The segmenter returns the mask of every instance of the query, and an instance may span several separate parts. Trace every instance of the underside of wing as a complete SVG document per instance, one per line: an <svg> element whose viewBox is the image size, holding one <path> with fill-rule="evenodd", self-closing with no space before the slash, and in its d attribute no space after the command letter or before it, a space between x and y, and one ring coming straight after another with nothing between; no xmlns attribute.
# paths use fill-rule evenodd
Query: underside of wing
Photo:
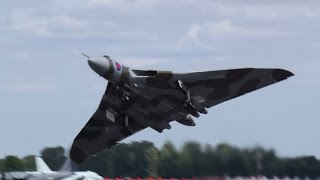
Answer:
<svg viewBox="0 0 320 180"><path fill-rule="evenodd" d="M123 139L147 127L146 126L137 122L133 117L127 116L126 118L121 115L117 113L118 109L117 102L121 101L118 97L113 95L112 89L114 88L109 82L107 90L97 110L74 140L70 153L70 156L72 160L79 164L89 157L98 153L116 144ZM124 123L127 123L127 127L124 130ZM110 103L111 100L114 103ZM124 122L125 118L127 122Z"/></svg>
<svg viewBox="0 0 320 180"><path fill-rule="evenodd" d="M174 75L171 81L181 80L189 90L191 96L193 100L205 107L211 107L218 104L240 96L253 91L267 86L278 82L284 80L293 75L292 73L286 70L280 69L262 69L247 68L243 69L236 69L216 71L194 73L186 74Z"/></svg>

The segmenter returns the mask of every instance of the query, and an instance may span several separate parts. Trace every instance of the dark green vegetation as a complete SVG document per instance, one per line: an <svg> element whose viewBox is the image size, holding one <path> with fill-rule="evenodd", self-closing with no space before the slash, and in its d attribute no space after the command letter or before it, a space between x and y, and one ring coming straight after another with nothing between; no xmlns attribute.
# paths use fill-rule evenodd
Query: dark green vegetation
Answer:
<svg viewBox="0 0 320 180"><path fill-rule="evenodd" d="M308 176L312 178L316 177L320 177L320 161L312 156L289 158L279 158L274 151L258 147L242 149L226 144L221 144L215 147L208 145L203 146L196 142L188 142L179 150L170 142L165 143L161 149L156 148L151 142L144 141L142 142L133 142L129 144L120 144L93 157L87 160L85 164L81 165L81 170L91 170L96 172L103 176L114 177L159 177L199 177L213 175L248 176L253 176L257 175L257 159L261 160L261 174L270 177L276 176L280 177L287 176L292 177L297 176L302 178ZM21 159L14 156L8 156L0 160L0 171L10 171L35 170L34 163L32 155ZM65 159L65 150L60 146L55 148L45 148L41 153L43 158L53 170L58 170Z"/></svg>

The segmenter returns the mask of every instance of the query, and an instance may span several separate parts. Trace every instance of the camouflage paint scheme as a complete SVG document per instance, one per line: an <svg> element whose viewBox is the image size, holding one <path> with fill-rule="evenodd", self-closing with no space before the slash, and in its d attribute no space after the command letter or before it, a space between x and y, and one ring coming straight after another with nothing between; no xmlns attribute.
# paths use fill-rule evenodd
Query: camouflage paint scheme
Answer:
<svg viewBox="0 0 320 180"><path fill-rule="evenodd" d="M281 69L268 69L250 68L188 73L174 73L169 71L137 70L130 69L110 59L109 55L103 58L94 59L89 58L88 62L91 68L102 77L109 81L108 85L97 110L74 140L70 153L71 159L80 164L86 159L91 156L115 145L120 141L148 127L152 128L160 133L165 129L171 129L170 122L175 120L180 123L189 126L196 126L191 116L199 117L199 113L206 114L206 109L221 103L253 91L278 82L284 80L293 75L291 72Z"/></svg>

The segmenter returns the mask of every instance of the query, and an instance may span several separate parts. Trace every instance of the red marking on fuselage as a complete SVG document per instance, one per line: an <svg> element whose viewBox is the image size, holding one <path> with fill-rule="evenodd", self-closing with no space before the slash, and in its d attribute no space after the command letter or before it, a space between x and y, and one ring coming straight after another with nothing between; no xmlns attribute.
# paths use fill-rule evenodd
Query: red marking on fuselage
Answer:
<svg viewBox="0 0 320 180"><path fill-rule="evenodd" d="M119 72L121 69L121 65L117 62L115 62L116 66L116 68Z"/></svg>

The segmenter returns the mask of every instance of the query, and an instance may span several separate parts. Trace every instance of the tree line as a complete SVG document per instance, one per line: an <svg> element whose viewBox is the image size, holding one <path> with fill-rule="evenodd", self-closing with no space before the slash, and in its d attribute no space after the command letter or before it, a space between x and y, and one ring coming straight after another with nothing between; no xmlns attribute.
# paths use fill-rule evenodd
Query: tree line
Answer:
<svg viewBox="0 0 320 180"><path fill-rule="evenodd" d="M239 176L252 176L263 175L267 177L286 177L298 177L302 178L306 177L315 178L320 177L320 161L313 156L309 156L290 158L279 158L274 150L260 147L246 148L241 149L228 144L220 144L216 146L206 145L202 145L197 142L186 142L181 149L177 149L172 142L167 142L160 148L155 147L152 142L144 141L141 142L132 142L128 144L120 144L102 152L93 157L89 158L85 163L80 166L80 170L91 170L105 177L138 177L142 178L151 177L156 177L171 178L169 177L182 178L202 177L211 176L223 176L227 175L232 177ZM0 171L30 171L35 170L35 166L33 158L35 156L30 155L23 158L12 156L8 156L0 160ZM41 155L45 161L52 170L58 170L66 159L66 150L62 147L56 147L52 148L46 148L41 151Z"/></svg>

